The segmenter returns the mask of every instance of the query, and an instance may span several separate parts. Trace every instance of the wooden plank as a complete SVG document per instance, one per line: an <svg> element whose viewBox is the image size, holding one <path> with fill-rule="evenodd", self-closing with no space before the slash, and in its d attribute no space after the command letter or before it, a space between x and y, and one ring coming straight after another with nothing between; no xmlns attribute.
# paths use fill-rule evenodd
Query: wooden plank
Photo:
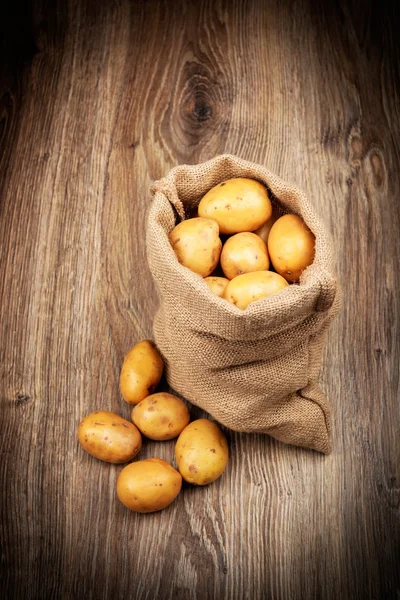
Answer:
<svg viewBox="0 0 400 600"><path fill-rule="evenodd" d="M7 123L1 149L0 257L0 395L3 407L0 442L1 538L1 596L15 598L223 598L228 599L395 598L400 589L399 570L399 300L397 275L400 262L399 53L396 43L398 8L365 2L361 11L355 3L264 2L96 2L70 0L67 4L36 3L33 10L34 56L21 71L8 62L13 84L3 83L3 110ZM116 499L115 486L120 467L101 463L80 451L75 435L80 418L97 407L113 410L129 418L130 410L118 393L118 375L123 356L134 341L150 336L157 300L146 262L144 231L150 183L180 162L194 163L227 151L261 163L306 190L334 237L344 294L343 310L330 332L321 379L333 406L334 452L330 457L283 445L265 436L229 433L231 459L224 477L202 490L188 486L169 509L148 516L128 512ZM173 460L173 443L146 442L141 456Z"/></svg>

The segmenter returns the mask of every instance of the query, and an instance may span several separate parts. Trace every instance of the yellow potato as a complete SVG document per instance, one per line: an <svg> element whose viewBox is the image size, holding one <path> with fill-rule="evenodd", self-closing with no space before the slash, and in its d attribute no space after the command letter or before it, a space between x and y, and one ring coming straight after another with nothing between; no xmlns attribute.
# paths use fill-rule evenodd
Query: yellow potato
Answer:
<svg viewBox="0 0 400 600"><path fill-rule="evenodd" d="M104 461L112 463L123 463L132 460L138 453L142 446L142 440L141 435L136 426L118 415L108 411L95 411L84 418L81 422L78 428L78 439L84 450L93 456Z"/></svg>
<svg viewBox="0 0 400 600"><path fill-rule="evenodd" d="M203 277L209 276L213 271L218 263L222 246L222 243L219 237L219 227L215 220L197 217L183 221L176 226L169 234L169 240L180 263Z"/></svg>
<svg viewBox="0 0 400 600"><path fill-rule="evenodd" d="M204 279L205 282L208 286L211 292L215 294L220 297L222 297L226 286L230 281L224 277L215 276L211 276Z"/></svg>
<svg viewBox="0 0 400 600"><path fill-rule="evenodd" d="M270 271L258 271L237 276L229 282L225 290L223 297L231 303L244 310L251 303L265 297L271 296L279 292L283 289L288 286L288 282L278 274Z"/></svg>
<svg viewBox="0 0 400 600"><path fill-rule="evenodd" d="M233 178L225 181L212 188L200 201L198 208L198 216L217 220L221 234L232 234L253 231L269 219L272 213L272 206L266 188L260 182L246 178Z"/></svg>
<svg viewBox="0 0 400 600"><path fill-rule="evenodd" d="M253 232L257 235L267 244L270 231L273 225L276 221L278 217L275 215L273 213L269 220L262 225L257 229Z"/></svg>
<svg viewBox="0 0 400 600"><path fill-rule="evenodd" d="M227 465L228 457L228 447L226 438L220 429L217 424L207 419L199 419L191 423L183 430L178 439L175 448L175 455L178 469L182 476L187 482L199 485L205 485L217 479L222 473Z"/></svg>
<svg viewBox="0 0 400 600"><path fill-rule="evenodd" d="M126 507L135 512L144 513L154 512L162 509L168 506L174 500L181 490L182 478L180 474L168 463L162 459L154 458L132 463L123 468L117 480L117 494L119 499Z"/></svg>
<svg viewBox="0 0 400 600"><path fill-rule="evenodd" d="M190 417L188 409L185 403L175 396L165 392L161 392L149 396L134 407L132 411L132 420L144 436L154 440L169 440L177 437L190 421Z"/></svg>
<svg viewBox="0 0 400 600"><path fill-rule="evenodd" d="M267 247L263 240L256 234L248 232L244 232L231 236L225 243L222 249L221 256L221 266L226 277L230 280L239 275L250 272L266 270L269 268L269 260Z"/></svg>
<svg viewBox="0 0 400 600"><path fill-rule="evenodd" d="M313 262L315 251L315 237L300 217L294 214L288 214L279 218L272 227L270 233L268 240L268 247L272 263L276 271L284 277L288 282L297 282L299 279L303 270Z"/></svg>
<svg viewBox="0 0 400 600"><path fill-rule="evenodd" d="M164 365L163 361L155 346L151 340L145 340L138 343L129 351L125 357L120 374L120 391L125 401L132 404L136 404L155 391L156 388L162 376Z"/></svg>

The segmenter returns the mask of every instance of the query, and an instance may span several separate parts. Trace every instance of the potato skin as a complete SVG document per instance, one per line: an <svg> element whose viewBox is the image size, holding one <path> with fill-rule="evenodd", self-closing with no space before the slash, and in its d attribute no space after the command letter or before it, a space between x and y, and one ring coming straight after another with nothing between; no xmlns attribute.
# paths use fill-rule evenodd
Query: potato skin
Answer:
<svg viewBox="0 0 400 600"><path fill-rule="evenodd" d="M182 478L179 472L174 469L171 465L162 459L154 458L132 463L123 468L119 476L117 482L117 494L120 501L128 508L133 511L141 513L148 513L158 511L166 507L172 503L181 490L182 482Z"/></svg>
<svg viewBox="0 0 400 600"><path fill-rule="evenodd" d="M218 264L222 246L222 243L219 237L219 227L215 220L198 217L183 221L174 227L169 236L169 240L180 263L201 276L206 277L210 275Z"/></svg>
<svg viewBox="0 0 400 600"><path fill-rule="evenodd" d="M230 280L239 275L246 273L257 271L267 270L270 263L266 243L257 235L250 232L243 232L232 236L225 243L222 249L221 256L221 266L226 277Z"/></svg>
<svg viewBox="0 0 400 600"><path fill-rule="evenodd" d="M132 409L132 418L133 422L138 428L142 434L151 439L156 440L169 440L177 437L190 421L190 416L189 411L185 403L174 395L164 392L160 392L149 396L143 400Z"/></svg>
<svg viewBox="0 0 400 600"><path fill-rule="evenodd" d="M272 263L276 271L285 278L288 282L297 282L300 278L301 274L305 268L313 262L315 253L315 237L300 217L294 214L288 214L279 218L274 224L271 229L268 240L268 247Z"/></svg>
<svg viewBox="0 0 400 600"><path fill-rule="evenodd" d="M272 211L272 206L266 188L260 182L246 178L233 178L220 183L207 192L200 201L198 208L198 216L217 220L221 234L231 234L254 231L270 218Z"/></svg>
<svg viewBox="0 0 400 600"><path fill-rule="evenodd" d="M273 213L269 220L267 221L263 224L257 229L253 232L257 235L267 244L270 231L273 225L276 221L278 217Z"/></svg>
<svg viewBox="0 0 400 600"><path fill-rule="evenodd" d="M223 298L243 310L251 303L256 301L262 298L270 296L277 293L289 285L283 277L276 273L269 271L258 271L237 276L229 282L225 290Z"/></svg>
<svg viewBox="0 0 400 600"><path fill-rule="evenodd" d="M142 440L141 435L136 426L114 413L107 411L98 410L88 415L80 423L78 429L78 438L81 445L84 450L93 456L101 460L112 463L123 463L132 460L138 453L142 446Z"/></svg>
<svg viewBox="0 0 400 600"><path fill-rule="evenodd" d="M154 392L162 376L164 365L163 361L153 342L149 340L145 340L138 343L130 349L125 358L121 369L120 378L120 388L121 394L125 401L132 404L137 404L150 394Z"/></svg>
<svg viewBox="0 0 400 600"><path fill-rule="evenodd" d="M224 277L214 276L210 276L203 279L209 288L211 292L220 297L222 297L227 284L230 283L228 279Z"/></svg>
<svg viewBox="0 0 400 600"><path fill-rule="evenodd" d="M197 485L205 485L214 481L223 473L227 464L229 454L227 441L225 436L217 424L207 419L199 419L191 423L183 430L178 439L175 448L175 456L179 471L184 479L188 482Z"/></svg>

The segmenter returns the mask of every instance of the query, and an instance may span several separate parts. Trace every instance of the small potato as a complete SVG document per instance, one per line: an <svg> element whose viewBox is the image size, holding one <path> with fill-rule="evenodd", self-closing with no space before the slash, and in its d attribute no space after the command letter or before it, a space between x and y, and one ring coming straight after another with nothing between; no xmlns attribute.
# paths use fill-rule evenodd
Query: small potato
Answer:
<svg viewBox="0 0 400 600"><path fill-rule="evenodd" d="M205 485L217 479L224 472L228 459L228 448L227 441L225 436L217 424L207 419L199 419L191 423L183 430L178 439L175 448L175 455L179 471L184 479L190 483L198 485Z"/></svg>
<svg viewBox="0 0 400 600"><path fill-rule="evenodd" d="M294 214L288 214L279 218L272 227L268 239L268 247L272 263L276 271L284 277L288 282L297 282L300 278L301 274L305 268L313 262L315 251L315 237L300 217Z"/></svg>
<svg viewBox="0 0 400 600"><path fill-rule="evenodd" d="M204 280L207 285L212 293L216 294L217 296L222 297L227 284L229 283L229 280L224 277L211 276L204 279Z"/></svg>
<svg viewBox="0 0 400 600"><path fill-rule="evenodd" d="M219 237L219 227L215 220L199 217L185 220L176 225L169 235L169 240L180 263L203 277L209 276L217 266L222 248L222 243Z"/></svg>
<svg viewBox="0 0 400 600"><path fill-rule="evenodd" d="M132 420L142 434L151 439L156 440L169 440L177 437L190 421L190 415L186 404L181 400L175 396L165 392L161 392L149 396L143 400L132 409Z"/></svg>
<svg viewBox="0 0 400 600"><path fill-rule="evenodd" d="M199 217L214 219L218 223L221 234L231 234L254 231L269 219L272 213L272 206L266 188L260 182L247 178L234 178L222 182L207 192L200 201L198 208Z"/></svg>
<svg viewBox="0 0 400 600"><path fill-rule="evenodd" d="M123 463L132 460L138 453L142 446L142 440L141 435L136 426L114 413L107 411L95 411L84 418L81 422L78 428L78 438L80 443L84 450L93 456L101 460L112 463Z"/></svg>
<svg viewBox="0 0 400 600"><path fill-rule="evenodd" d="M168 506L174 500L181 490L182 482L182 476L171 465L162 459L154 458L131 463L124 468L119 475L117 482L117 494L120 501L128 508L133 511L141 513L148 513L158 511Z"/></svg>
<svg viewBox="0 0 400 600"><path fill-rule="evenodd" d="M121 394L125 401L132 404L136 404L155 391L156 388L162 376L164 365L163 361L155 346L151 340L145 340L138 343L129 351L125 357L120 374L120 388Z"/></svg>
<svg viewBox="0 0 400 600"><path fill-rule="evenodd" d="M262 225L257 229L253 232L257 235L267 244L270 231L273 225L276 221L278 217L273 213L269 220Z"/></svg>
<svg viewBox="0 0 400 600"><path fill-rule="evenodd" d="M231 303L244 310L251 303L265 297L271 296L279 292L283 289L288 286L288 282L278 274L270 271L258 271L237 276L229 282L225 290L223 297Z"/></svg>
<svg viewBox="0 0 400 600"><path fill-rule="evenodd" d="M270 264L268 254L267 247L263 240L256 234L248 232L243 232L232 236L227 240L222 249L221 256L221 266L226 277L230 280L239 275L246 273L257 271L267 270Z"/></svg>

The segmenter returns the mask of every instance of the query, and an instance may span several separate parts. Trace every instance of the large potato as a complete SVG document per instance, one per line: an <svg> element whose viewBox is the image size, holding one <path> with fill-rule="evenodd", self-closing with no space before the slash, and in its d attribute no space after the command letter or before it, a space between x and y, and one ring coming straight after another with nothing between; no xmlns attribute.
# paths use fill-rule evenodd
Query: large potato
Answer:
<svg viewBox="0 0 400 600"><path fill-rule="evenodd" d="M303 270L313 262L315 251L315 237L300 217L294 214L288 214L279 218L272 227L268 239L268 247L272 263L276 271L284 277L288 282L297 282L299 279Z"/></svg>
<svg viewBox="0 0 400 600"><path fill-rule="evenodd" d="M179 471L184 479L190 483L198 485L205 485L217 479L222 473L227 465L228 457L228 447L226 438L216 423L206 419L199 419L191 423L183 430L178 439L175 448L175 455Z"/></svg>
<svg viewBox="0 0 400 600"><path fill-rule="evenodd" d="M257 229L253 232L257 235L267 244L270 231L273 225L276 221L278 217L273 213L268 221L267 221L263 224Z"/></svg>
<svg viewBox="0 0 400 600"><path fill-rule="evenodd" d="M165 392L161 392L149 396L134 407L132 411L132 420L144 436L154 440L169 440L177 437L190 421L190 417L188 409L185 403L175 396Z"/></svg>
<svg viewBox="0 0 400 600"><path fill-rule="evenodd" d="M163 361L154 344L149 340L145 340L136 344L126 355L123 363L120 375L120 390L124 400L132 404L137 404L146 397L154 392L161 378L164 366Z"/></svg>
<svg viewBox="0 0 400 600"><path fill-rule="evenodd" d="M229 283L229 280L224 277L215 276L211 276L204 279L211 292L220 297L222 297L227 284Z"/></svg>
<svg viewBox="0 0 400 600"><path fill-rule="evenodd" d="M225 234L254 231L270 218L272 211L272 206L266 189L260 182L246 178L233 178L225 181L212 188L200 201L198 208L198 212L201 217L215 219L219 225L220 233Z"/></svg>
<svg viewBox="0 0 400 600"><path fill-rule="evenodd" d="M251 303L265 297L272 296L288 286L288 282L278 274L270 271L259 271L240 275L231 280L225 289L224 298L239 308L244 310Z"/></svg>
<svg viewBox="0 0 400 600"><path fill-rule="evenodd" d="M142 446L142 440L141 435L136 426L118 415L108 411L95 411L84 418L81 422L78 428L78 439L84 450L93 456L104 461L112 463L123 463L133 459L140 450Z"/></svg>
<svg viewBox="0 0 400 600"><path fill-rule="evenodd" d="M221 256L221 266L226 277L230 280L241 274L257 271L267 270L270 266L267 247L263 240L256 234L248 232L243 232L232 236L225 243L222 249Z"/></svg>
<svg viewBox="0 0 400 600"><path fill-rule="evenodd" d="M180 263L203 277L209 276L218 264L222 245L219 235L219 227L215 220L200 217L185 220L175 226L169 235L169 240Z"/></svg>
<svg viewBox="0 0 400 600"><path fill-rule="evenodd" d="M180 491L182 483L182 477L172 466L162 459L154 458L132 463L124 468L119 475L117 482L117 494L119 499L126 507L135 512L144 513L154 512L162 509L171 504Z"/></svg>

